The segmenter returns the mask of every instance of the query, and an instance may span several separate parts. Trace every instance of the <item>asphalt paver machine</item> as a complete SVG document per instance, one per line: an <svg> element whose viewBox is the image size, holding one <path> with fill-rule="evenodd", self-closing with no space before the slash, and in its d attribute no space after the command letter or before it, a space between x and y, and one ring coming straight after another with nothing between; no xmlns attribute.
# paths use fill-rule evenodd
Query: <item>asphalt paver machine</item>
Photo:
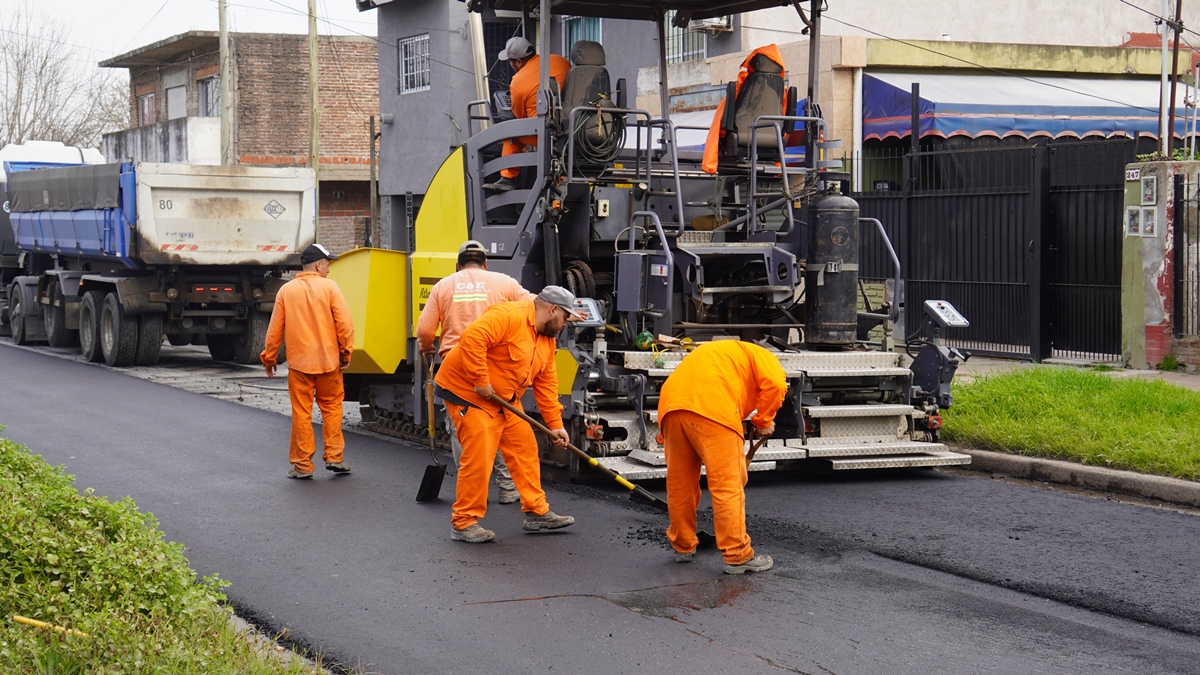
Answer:
<svg viewBox="0 0 1200 675"><path fill-rule="evenodd" d="M588 319L565 329L556 361L565 420L574 444L630 480L665 477L665 462L657 431L657 393L693 345L715 339L753 340L775 352L788 376L789 392L777 419L777 432L756 454L750 470L862 469L965 464L970 459L939 444L940 411L951 404L949 384L963 355L933 340L909 343L897 351L892 329L901 309L893 295L900 286L899 262L880 222L859 217L858 204L845 194L841 163L822 160L832 146L816 99L822 0L468 0L468 11L487 17L499 12L523 16L540 45L550 45L550 14L650 21L658 25L660 113L629 107L623 82L610 82L602 45L581 40L571 49L573 65L561 92L542 57L536 117L501 120L488 100L471 102L472 136L446 159L427 191L407 254L408 302L403 353L394 373L347 376L360 393L364 420L374 429L419 439L424 428L420 363L411 329L432 283L452 271L457 246L470 237L489 249L489 269L509 273L532 291L557 283L574 291ZM705 157L679 149L680 128L671 121L665 42L669 16L678 24L780 6L794 7L809 28L808 82L804 99L784 80L784 67L767 52L741 83L730 83ZM859 246L866 237L877 237L893 262L890 295L878 306L860 305ZM559 480L587 478L591 469L573 454L542 446L543 471ZM946 302L929 307L941 327L966 323ZM486 189L510 166L521 170L511 190ZM504 140L522 138L534 151L502 154ZM537 411L531 395L525 409Z"/></svg>

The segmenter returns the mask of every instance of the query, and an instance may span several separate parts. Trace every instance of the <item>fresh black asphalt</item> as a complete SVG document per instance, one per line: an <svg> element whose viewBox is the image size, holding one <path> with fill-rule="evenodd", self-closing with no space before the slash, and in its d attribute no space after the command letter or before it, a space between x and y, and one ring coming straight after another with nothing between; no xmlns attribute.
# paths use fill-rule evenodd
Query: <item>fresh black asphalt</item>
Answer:
<svg viewBox="0 0 1200 675"><path fill-rule="evenodd" d="M131 495L142 510L156 514L168 539L182 542L198 574L217 573L232 584L226 593L242 615L349 668L382 673L634 673L713 672L761 673L1095 672L1194 673L1200 658L1200 517L931 470L802 478L756 476L749 490L749 526L757 548L776 557L776 570L759 576L725 577L715 551L688 565L674 564L661 534L666 517L603 486L547 486L552 509L577 517L576 526L555 533L523 534L519 507L490 505L485 525L498 533L496 543L471 546L449 540L450 476L439 501L420 505L414 499L428 455L415 447L350 433L346 457L355 474L336 478L319 467L315 481L287 480L287 417L125 376L116 371L0 344L0 420L5 434L76 476L76 485L115 498Z"/></svg>

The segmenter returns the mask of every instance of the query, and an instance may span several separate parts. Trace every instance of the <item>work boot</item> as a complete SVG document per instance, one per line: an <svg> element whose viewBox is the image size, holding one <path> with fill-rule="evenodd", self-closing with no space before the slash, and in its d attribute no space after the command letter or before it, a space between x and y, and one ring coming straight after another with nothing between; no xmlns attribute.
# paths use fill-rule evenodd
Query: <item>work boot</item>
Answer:
<svg viewBox="0 0 1200 675"><path fill-rule="evenodd" d="M452 540L461 541L469 543L484 543L494 540L495 534L493 531L485 529L477 523L462 529L456 529L452 527L452 532L451 536Z"/></svg>
<svg viewBox="0 0 1200 675"><path fill-rule="evenodd" d="M558 529L567 527L574 523L574 518L569 516L560 516L548 511L542 515L526 514L523 524L523 529L527 531L534 531Z"/></svg>
<svg viewBox="0 0 1200 675"><path fill-rule="evenodd" d="M299 471L294 467L288 472L287 477L293 479L313 479L313 473L303 473Z"/></svg>
<svg viewBox="0 0 1200 675"><path fill-rule="evenodd" d="M488 192L504 192L513 190L515 186L512 179L506 177L502 177L493 183L488 183L483 185L483 189Z"/></svg>
<svg viewBox="0 0 1200 675"><path fill-rule="evenodd" d="M338 475L347 474L351 473L350 467L346 464L342 462L334 462L330 463L326 463L325 469L334 472Z"/></svg>
<svg viewBox="0 0 1200 675"><path fill-rule="evenodd" d="M763 572L769 570L773 567L773 559L768 555L756 555L752 559L737 565L724 564L724 572L727 574L738 574Z"/></svg>
<svg viewBox="0 0 1200 675"><path fill-rule="evenodd" d="M676 551L674 554L674 559L676 563L689 563L693 561L695 553L695 551L687 552L680 552Z"/></svg>
<svg viewBox="0 0 1200 675"><path fill-rule="evenodd" d="M520 502L520 493L515 489L500 488L497 502L500 504L510 504Z"/></svg>

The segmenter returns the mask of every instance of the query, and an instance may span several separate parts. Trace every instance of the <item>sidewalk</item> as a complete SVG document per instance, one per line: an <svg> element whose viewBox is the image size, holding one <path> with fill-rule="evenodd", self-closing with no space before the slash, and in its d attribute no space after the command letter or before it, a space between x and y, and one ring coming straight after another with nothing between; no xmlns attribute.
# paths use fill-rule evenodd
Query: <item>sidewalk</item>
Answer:
<svg viewBox="0 0 1200 675"><path fill-rule="evenodd" d="M1200 507L1200 482L1163 477L1085 465L1072 462L966 448L950 444L953 450L973 456L972 463L961 468L995 475L1061 484L1083 489L1120 493L1194 507ZM972 357L959 367L955 379L969 381L975 378L1038 366L1032 362L982 357ZM1109 371L1098 371L1115 378L1139 378L1159 380L1200 392L1200 374L1126 369L1116 369ZM1052 360L1041 365L1087 367L1091 363L1061 360Z"/></svg>

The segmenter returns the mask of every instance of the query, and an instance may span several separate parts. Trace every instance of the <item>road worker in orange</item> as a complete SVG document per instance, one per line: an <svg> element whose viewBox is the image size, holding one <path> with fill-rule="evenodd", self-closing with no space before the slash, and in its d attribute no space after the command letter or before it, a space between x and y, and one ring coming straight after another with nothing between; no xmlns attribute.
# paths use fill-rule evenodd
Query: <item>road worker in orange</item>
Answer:
<svg viewBox="0 0 1200 675"><path fill-rule="evenodd" d="M497 446L503 455L520 496L524 516L523 530L532 531L564 528L574 523L573 517L553 514L540 483L540 462L533 430L528 423L504 409L491 398L497 396L520 408L522 395L530 385L545 423L556 435L554 446L564 448L570 439L561 420L562 405L558 401L558 378L555 364L556 338L568 321L583 318L574 309L574 295L560 286L548 286L532 299L492 305L463 332L457 345L447 355L435 379L463 448L451 521L451 539L475 544L490 541L496 536L477 522L486 515L488 482Z"/></svg>
<svg viewBox="0 0 1200 675"><path fill-rule="evenodd" d="M279 348L286 340L288 365L288 387L292 408L292 422L288 457L292 467L287 476L296 479L312 479L314 467L311 460L316 451L311 412L314 398L322 413L324 449L323 456L327 469L338 475L350 473L350 467L343 462L345 444L342 429L344 390L341 371L349 366L353 352L354 330L348 306L336 282L327 278L330 261L338 258L319 244L312 244L301 253L303 270L281 287L276 297L263 351L259 356L269 377L274 378Z"/></svg>
<svg viewBox="0 0 1200 675"><path fill-rule="evenodd" d="M417 325L417 338L420 352L428 360L433 359L435 337L440 326L441 338L436 354L443 359L458 342L462 332L490 306L497 303L530 299L536 296L524 289L516 279L502 273L487 271L487 251L479 241L469 240L459 248L456 273L439 280L432 288ZM498 503L503 504L517 503L520 497L501 453L497 449L494 463L495 479L499 489ZM451 422L452 449L456 467L460 465L462 448L453 427L453 418L449 418Z"/></svg>
<svg viewBox="0 0 1200 675"><path fill-rule="evenodd" d="M532 118L537 116L537 99L540 86L540 56L536 54L534 48L523 36L511 37L497 58L501 61L507 61L514 73L510 83L510 92L512 111L515 118ZM529 135L505 140L502 147L502 156L533 150L537 143L537 135ZM561 92L571 63L563 56L551 54L549 58L549 76L556 81ZM521 171L517 166L501 169L501 178L495 182L483 185L485 190L496 192L513 190L514 181Z"/></svg>
<svg viewBox="0 0 1200 675"><path fill-rule="evenodd" d="M762 347L733 339L705 343L686 355L661 388L658 417L665 447L667 469L666 486L670 524L666 533L679 562L691 562L697 546L696 511L701 495L699 484L702 464L705 468L713 507L716 542L723 555L725 573L734 574L768 571L774 563L769 555L756 555L746 530L744 487L748 479L744 452L743 420L753 412L751 421L760 439L774 434L774 419L787 391L786 375L776 356Z"/></svg>

